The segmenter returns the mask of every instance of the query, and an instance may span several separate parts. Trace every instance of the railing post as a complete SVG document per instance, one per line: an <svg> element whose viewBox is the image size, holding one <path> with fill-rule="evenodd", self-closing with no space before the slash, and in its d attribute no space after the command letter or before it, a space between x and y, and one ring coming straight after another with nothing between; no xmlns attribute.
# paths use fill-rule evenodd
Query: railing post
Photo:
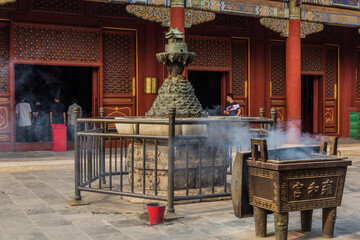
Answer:
<svg viewBox="0 0 360 240"><path fill-rule="evenodd" d="M259 116L260 118L264 118L265 116L265 108L259 108ZM265 129L265 124L262 123L260 126L260 129Z"/></svg>
<svg viewBox="0 0 360 240"><path fill-rule="evenodd" d="M100 159L101 171L100 175L101 175L100 179L102 184L107 184L106 183L105 174L105 137L101 137L100 140ZM102 107L100 109L100 116L101 118L105 118L105 109L106 108ZM106 133L107 131L107 126L102 121L101 126L102 130L103 128L103 133ZM101 184L99 184L99 189L101 185Z"/></svg>
<svg viewBox="0 0 360 240"><path fill-rule="evenodd" d="M81 193L79 189L78 188L80 185L80 150L81 152L80 145L79 137L77 134L79 130L79 124L77 120L79 116L80 112L80 108L76 107L74 109L74 143L75 163L75 200L81 200Z"/></svg>
<svg viewBox="0 0 360 240"><path fill-rule="evenodd" d="M175 127L175 121L176 109L174 108L170 108L169 111L169 130L168 151L168 197L167 202L168 200L167 207L167 213L175 213L174 204L174 160L175 162L174 155L174 147Z"/></svg>

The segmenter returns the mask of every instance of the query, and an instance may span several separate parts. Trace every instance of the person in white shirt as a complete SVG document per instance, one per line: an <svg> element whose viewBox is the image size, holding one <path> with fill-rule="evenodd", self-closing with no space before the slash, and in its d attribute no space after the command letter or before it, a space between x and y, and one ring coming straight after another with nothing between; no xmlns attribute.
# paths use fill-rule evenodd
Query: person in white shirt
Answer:
<svg viewBox="0 0 360 240"><path fill-rule="evenodd" d="M19 139L20 142L27 142L31 141L31 125L32 127L31 119L32 111L29 103L25 102L25 97L21 96L20 99L20 103L17 104L15 110L16 117L18 125L18 129Z"/></svg>
<svg viewBox="0 0 360 240"><path fill-rule="evenodd" d="M82 117L82 107L76 103L79 103L75 97L72 101L73 104L69 106L67 113L68 119L68 128L70 132L71 137L70 138L71 141L74 141L74 108L76 107L80 108L80 113L79 117Z"/></svg>

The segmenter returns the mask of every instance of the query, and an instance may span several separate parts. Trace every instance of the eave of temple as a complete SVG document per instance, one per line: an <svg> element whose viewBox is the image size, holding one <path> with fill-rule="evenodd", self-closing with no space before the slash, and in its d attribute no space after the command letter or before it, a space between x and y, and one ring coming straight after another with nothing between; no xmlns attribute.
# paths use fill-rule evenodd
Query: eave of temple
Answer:
<svg viewBox="0 0 360 240"><path fill-rule="evenodd" d="M229 0L225 1L217 0L195 0L191 1L186 1L185 8L189 9L209 11L217 13L230 14L257 17L267 17L285 19L289 19L289 12L288 3L284 1L254 0ZM301 20L335 25L356 27L360 26L360 2L349 2L345 1L341 3L335 3L332 1L322 1L320 5L316 0L303 0L302 3L301 16ZM170 0L84 0L87 1L125 4L140 5L160 7L170 7ZM3 5L17 1L15 0L0 0L0 5Z"/></svg>
<svg viewBox="0 0 360 240"><path fill-rule="evenodd" d="M285 19L289 19L289 9L286 2L280 1L256 0L238 0L234 1L206 0L200 0L198 1L186 1L185 6L188 9L193 9L209 11L217 13L231 14L256 17L267 17ZM335 25L359 27L360 23L360 3L334 3L331 1L324 1L320 4L312 0L302 0L301 21L308 21ZM137 1L125 0L86 0L88 1L105 2L137 4L144 5L153 6L170 7L170 1L166 0L141 0Z"/></svg>
<svg viewBox="0 0 360 240"><path fill-rule="evenodd" d="M360 26L360 10L356 9L352 10L335 7L312 5L308 4L304 4L302 8L301 16L301 20L306 21L310 21L330 24L334 25L347 26L352 26L356 27Z"/></svg>

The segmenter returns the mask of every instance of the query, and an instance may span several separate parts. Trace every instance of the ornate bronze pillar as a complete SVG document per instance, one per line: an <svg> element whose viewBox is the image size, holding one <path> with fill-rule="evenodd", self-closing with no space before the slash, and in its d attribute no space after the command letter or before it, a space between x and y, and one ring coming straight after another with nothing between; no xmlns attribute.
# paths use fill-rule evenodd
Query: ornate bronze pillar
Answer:
<svg viewBox="0 0 360 240"><path fill-rule="evenodd" d="M282 213L280 213L274 212L274 218L275 232L276 240L287 240L288 226L288 212Z"/></svg>

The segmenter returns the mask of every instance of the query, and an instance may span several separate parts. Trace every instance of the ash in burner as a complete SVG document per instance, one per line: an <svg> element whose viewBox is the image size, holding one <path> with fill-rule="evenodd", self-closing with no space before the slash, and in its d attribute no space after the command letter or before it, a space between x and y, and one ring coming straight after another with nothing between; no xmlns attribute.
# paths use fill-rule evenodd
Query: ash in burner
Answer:
<svg viewBox="0 0 360 240"><path fill-rule="evenodd" d="M334 158L331 156L329 156L317 153L314 148L291 148L287 149L278 149L270 151L269 152L269 160L284 161L288 161L295 160L299 161L300 160L308 160L315 159L313 160L320 159L325 159Z"/></svg>

